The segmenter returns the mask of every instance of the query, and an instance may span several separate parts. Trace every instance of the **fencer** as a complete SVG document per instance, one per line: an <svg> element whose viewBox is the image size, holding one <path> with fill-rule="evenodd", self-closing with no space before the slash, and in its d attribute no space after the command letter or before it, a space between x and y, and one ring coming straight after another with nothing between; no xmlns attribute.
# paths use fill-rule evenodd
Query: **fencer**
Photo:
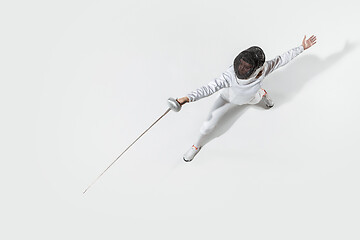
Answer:
<svg viewBox="0 0 360 240"><path fill-rule="evenodd" d="M221 75L205 85L191 92L184 97L176 99L180 105L187 103L194 102L211 95L221 89L221 91L214 103L207 118L202 125L200 129L200 133L197 138L193 143L191 147L183 156L184 161L189 162L193 160L196 154L209 142L213 139L220 136L227 131L247 107L260 102L263 100L267 108L271 108L274 104L265 89L261 88L264 78L277 69L285 65L305 50L316 44L316 36L313 35L309 38L304 37L301 45L291 49L271 60L265 61L265 55L263 51L260 47L254 46L247 49L238 54L234 60L232 65L227 68Z"/></svg>

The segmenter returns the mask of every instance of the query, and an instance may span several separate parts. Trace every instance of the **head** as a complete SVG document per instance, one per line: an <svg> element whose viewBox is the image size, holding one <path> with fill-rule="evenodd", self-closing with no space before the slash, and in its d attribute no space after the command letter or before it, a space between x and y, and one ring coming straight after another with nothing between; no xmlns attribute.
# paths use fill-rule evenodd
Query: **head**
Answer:
<svg viewBox="0 0 360 240"><path fill-rule="evenodd" d="M253 46L241 52L234 60L234 64L233 64L236 75L239 79L246 79L250 77L254 72L264 64L265 60L265 55L263 51L260 47L254 46Z"/></svg>

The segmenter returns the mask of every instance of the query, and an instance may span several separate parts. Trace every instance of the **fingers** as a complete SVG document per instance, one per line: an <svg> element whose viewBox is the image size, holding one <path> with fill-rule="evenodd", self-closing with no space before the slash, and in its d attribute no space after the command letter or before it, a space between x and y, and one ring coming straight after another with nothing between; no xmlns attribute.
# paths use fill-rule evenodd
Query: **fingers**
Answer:
<svg viewBox="0 0 360 240"><path fill-rule="evenodd" d="M315 35L312 35L307 41L306 39L306 44L309 44L309 47L315 44L316 44L316 40L317 40Z"/></svg>
<svg viewBox="0 0 360 240"><path fill-rule="evenodd" d="M310 40L312 44L312 45L316 44L316 39L317 41L316 36L313 35L310 39Z"/></svg>

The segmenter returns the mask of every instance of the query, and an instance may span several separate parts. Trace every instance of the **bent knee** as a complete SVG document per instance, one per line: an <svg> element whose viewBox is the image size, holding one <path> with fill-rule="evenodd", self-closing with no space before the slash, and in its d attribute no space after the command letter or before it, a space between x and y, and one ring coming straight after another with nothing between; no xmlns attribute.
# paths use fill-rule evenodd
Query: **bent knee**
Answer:
<svg viewBox="0 0 360 240"><path fill-rule="evenodd" d="M211 133L215 130L216 126L215 124L212 124L208 122L204 122L204 123L200 129L200 133L203 135L207 135Z"/></svg>

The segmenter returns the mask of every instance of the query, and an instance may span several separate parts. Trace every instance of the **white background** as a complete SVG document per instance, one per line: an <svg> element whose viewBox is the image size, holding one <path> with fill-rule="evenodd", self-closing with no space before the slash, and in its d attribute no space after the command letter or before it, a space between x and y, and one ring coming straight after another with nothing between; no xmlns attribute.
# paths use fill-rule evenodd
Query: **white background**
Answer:
<svg viewBox="0 0 360 240"><path fill-rule="evenodd" d="M3 1L0 8L1 32L1 87L1 196L0 201L1 239L273 239L360 239L359 175L359 99L360 80L358 76L360 51L358 23L360 19L358 1L263 1L159 1ZM302 43L303 35L317 35L318 42L287 65L267 77L264 87L276 104L269 110L251 106L227 133L206 145L191 163L185 163L181 157L192 145L206 116L218 93L194 103L186 104L179 113L170 112L124 154L86 194L81 193L129 144L167 110L167 97L181 97L216 78L228 67L239 52L253 45L262 47L268 60Z"/></svg>

